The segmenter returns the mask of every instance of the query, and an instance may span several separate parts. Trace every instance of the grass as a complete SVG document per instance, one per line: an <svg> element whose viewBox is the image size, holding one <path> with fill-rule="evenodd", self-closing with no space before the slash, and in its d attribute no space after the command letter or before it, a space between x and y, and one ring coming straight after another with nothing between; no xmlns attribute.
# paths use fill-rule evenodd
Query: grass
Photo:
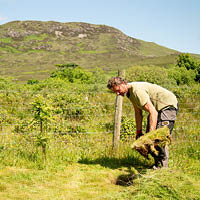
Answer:
<svg viewBox="0 0 200 200"><path fill-rule="evenodd" d="M24 37L24 41L30 41L32 40L43 41L46 37L47 39L48 35L44 33L42 34L38 36L39 35L34 35L34 34Z"/></svg>
<svg viewBox="0 0 200 200"><path fill-rule="evenodd" d="M171 199L184 200L188 199L198 200L200 195L200 176L199 169L200 163L199 142L193 140L192 136L183 138L180 134L176 136L170 150L170 155L169 168L155 171L150 168L153 163L151 158L149 161L130 149L130 141L121 143L119 153L114 155L111 148L112 144L112 139L111 135L90 135L68 136L52 137L49 142L47 153L47 160L44 162L42 158L41 150L36 148L33 141L30 136L26 137L19 135L13 134L11 135L0 135L1 150L0 191L0 200L7 199L31 199L29 200L40 199L111 199Z"/></svg>
<svg viewBox="0 0 200 200"><path fill-rule="evenodd" d="M105 50L103 51L90 51L80 50L79 53L84 54L101 54L109 52Z"/></svg>
<svg viewBox="0 0 200 200"><path fill-rule="evenodd" d="M20 53L20 51L15 48L12 47L7 45L8 46L2 47L0 47L0 51L11 53Z"/></svg>
<svg viewBox="0 0 200 200"><path fill-rule="evenodd" d="M44 159L41 146L38 146L35 137L38 132L29 130L19 133L13 131L14 124L28 120L27 116L31 117L33 114L29 108L29 103L34 97L35 91L31 92L23 85L12 87L10 92L2 89L0 102L1 106L1 113L0 118L3 122L0 127L0 200L7 200L26 199L31 200L42 199L46 200L63 199L109 199L114 199L118 200L131 199L137 200L148 199L155 199L200 200L200 146L199 142L200 135L199 118L200 120L199 93L199 86L191 88L190 95L185 94L186 89L181 89L185 92L180 94L179 103L180 109L173 133L172 145L170 147L170 153L169 168L156 171L152 170L153 158L147 160L137 152L132 150L130 146L134 140L133 138L120 142L120 149L118 153L112 152L112 135L102 124L113 122L114 104L115 95L108 93L92 93L91 97L87 93L94 90L86 90L85 86L75 85L68 85L66 89L63 82L58 82L56 86L49 81L48 88L44 89L44 94L49 95L54 93L58 95L60 91L67 94L73 90L88 96L88 100L96 109L91 118L81 121L81 125L88 130L96 133L72 134L63 134L48 131L47 138L46 159ZM134 112L130 112L130 102L126 99L123 103L124 114L130 118L134 117ZM63 98L56 100L61 104L67 100ZM69 124L70 118L62 120ZM80 121L73 120L78 126ZM58 123L56 128L62 125ZM100 113L98 109L103 108ZM65 103L63 106L67 108Z"/></svg>
<svg viewBox="0 0 200 200"><path fill-rule="evenodd" d="M184 173L183 171L172 167L169 169L154 171L150 169L142 170L139 173L134 167L128 166L120 166L113 168L98 163L94 164L69 163L61 170L54 171L42 170L26 169L14 167L6 167L0 170L0 199L28 199L32 200L37 199L60 199L129 199L175 199L180 200L193 199L198 200L200 195L199 184L199 179L191 174ZM134 173L140 174L139 178L135 178ZM127 179L129 179L131 183L128 188Z"/></svg>
<svg viewBox="0 0 200 200"><path fill-rule="evenodd" d="M89 167L83 164L73 164L68 166L62 171L52 173L34 170L30 170L13 168L7 168L0 172L4 174L4 178L0 177L1 181L0 192L1 196L0 199L65 199L113 199L119 196L121 188L112 183L119 172L107 169L99 165Z"/></svg>
<svg viewBox="0 0 200 200"><path fill-rule="evenodd" d="M176 51L171 49L163 48L164 47L156 44L157 43L149 42L145 42L141 40L139 40L141 45L141 52L142 52L144 56L155 57L155 53L158 56L166 56L173 53L179 53Z"/></svg>
<svg viewBox="0 0 200 200"><path fill-rule="evenodd" d="M8 37L6 38L0 38L0 42L5 43L12 43L13 39L12 41L12 38Z"/></svg>

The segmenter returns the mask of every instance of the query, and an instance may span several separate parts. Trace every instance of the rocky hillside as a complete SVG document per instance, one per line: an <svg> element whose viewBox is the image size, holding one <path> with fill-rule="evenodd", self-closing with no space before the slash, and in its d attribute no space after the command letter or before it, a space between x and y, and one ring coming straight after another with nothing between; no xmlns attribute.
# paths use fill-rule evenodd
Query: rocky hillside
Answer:
<svg viewBox="0 0 200 200"><path fill-rule="evenodd" d="M178 52L158 45L154 43L146 42L130 37L115 28L103 25L96 25L85 23L62 23L50 21L51 22L31 21L15 21L0 26L0 75L13 76L17 78L15 79L26 80L32 78L37 78L42 79L49 75L50 72L55 69L55 64L61 64L73 62L78 64L85 68L92 68L97 66L106 70L115 70L121 68L125 68L137 64L150 64L167 65L174 62L174 58L177 56Z"/></svg>

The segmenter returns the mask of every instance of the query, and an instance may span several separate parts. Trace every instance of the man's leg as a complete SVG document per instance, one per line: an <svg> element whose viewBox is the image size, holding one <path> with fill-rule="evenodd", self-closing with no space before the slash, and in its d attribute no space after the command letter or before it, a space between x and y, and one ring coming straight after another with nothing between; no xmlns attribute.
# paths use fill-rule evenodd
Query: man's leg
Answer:
<svg viewBox="0 0 200 200"><path fill-rule="evenodd" d="M161 167L165 167L166 169L168 167L169 153L169 148L170 147L166 146L163 148L161 148L157 146L158 147L155 147L158 152L159 150L159 155L157 156L153 153L152 152L150 153L154 159L155 162L154 169L157 169L161 164ZM174 126L174 121L161 121L160 116L158 116L158 120L156 129L160 128L166 125L167 125L170 131L170 135L171 134ZM148 115L147 120L146 133L149 132L149 117Z"/></svg>
<svg viewBox="0 0 200 200"><path fill-rule="evenodd" d="M155 147L158 152L159 150L159 156L156 155L152 152L150 152L151 155L154 159L154 164L153 168L155 169L159 167L160 161L161 148L157 146L158 147ZM149 131L150 126L149 117L150 117L149 114L147 118L146 133L150 132ZM157 127L158 129L158 125L157 123Z"/></svg>
<svg viewBox="0 0 200 200"><path fill-rule="evenodd" d="M169 153L169 146L164 146L166 147L161 148L157 151L159 151L158 159L157 157L158 161L158 166L160 162L161 166L166 168L168 167ZM165 125L167 125L170 131L170 135L171 134L174 126L174 121L160 121L159 123L158 121L157 128L160 128L164 126Z"/></svg>
<svg viewBox="0 0 200 200"><path fill-rule="evenodd" d="M168 168L169 152L169 148L170 147L166 146L164 148L165 153L165 157L161 160L161 163L162 167Z"/></svg>

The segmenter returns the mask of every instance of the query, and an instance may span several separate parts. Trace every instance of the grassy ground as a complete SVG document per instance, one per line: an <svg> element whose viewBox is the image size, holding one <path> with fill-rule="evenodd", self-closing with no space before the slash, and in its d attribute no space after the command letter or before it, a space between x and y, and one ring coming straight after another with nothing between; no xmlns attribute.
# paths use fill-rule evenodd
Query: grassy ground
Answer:
<svg viewBox="0 0 200 200"><path fill-rule="evenodd" d="M140 171L140 177L133 174L139 172L132 167L122 167L114 169L98 164L90 164L92 165L76 163L72 163L67 165L64 169L56 172L40 170L16 168L17 167L7 167L0 170L0 199L70 199L181 199L179 200L188 199L199 199L200 195L199 186L200 183L198 177L172 167L169 169L154 171L150 169ZM131 183L132 185L128 187L126 183ZM117 185L116 183L120 184L122 185Z"/></svg>
<svg viewBox="0 0 200 200"><path fill-rule="evenodd" d="M21 147L24 142L23 150L19 145L21 139L17 140L16 137L9 137L10 141L5 150L4 159L1 152L1 161L0 178L0 200L31 199L29 200L42 199L46 200L61 199L141 199L174 199L181 200L188 199L198 200L200 196L200 162L199 141L187 138L175 137L172 146L171 144L169 167L168 169L155 170L151 169L153 162L152 157L149 161L130 149L130 143L121 143L119 153L114 156L111 150L111 136L95 136L89 135L78 139L74 138L65 148L66 141L55 140L51 140L47 153L47 159L45 162L41 160L42 156L38 153L38 159L28 158L28 152L34 154L34 148L30 142L26 141L21 141ZM5 137L1 140L1 144L7 142ZM12 143L12 138L16 139Z"/></svg>
<svg viewBox="0 0 200 200"><path fill-rule="evenodd" d="M40 200L71 199L75 200L94 199L113 199L120 200L129 199L144 200L148 199L187 200L200 200L200 130L199 123L200 117L199 96L191 96L179 99L180 109L175 127L173 133L173 141L170 147L169 169L152 170L153 159L147 160L130 148L131 140L120 143L120 148L119 153L114 155L112 151L112 135L108 133L60 135L49 135L45 161L40 146L36 145L35 139L35 135L18 133L14 133L10 126L0 127L0 200L19 200L24 199L31 200L42 199ZM108 103L108 100L106 96L101 95L103 100ZM126 111L130 118L129 106ZM92 118L93 122L96 119ZM7 101L9 104L9 97Z"/></svg>

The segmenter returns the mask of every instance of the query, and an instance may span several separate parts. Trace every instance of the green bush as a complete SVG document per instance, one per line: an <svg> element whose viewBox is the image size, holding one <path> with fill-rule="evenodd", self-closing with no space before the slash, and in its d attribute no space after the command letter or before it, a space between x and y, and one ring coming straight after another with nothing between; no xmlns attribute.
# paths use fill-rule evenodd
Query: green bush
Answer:
<svg viewBox="0 0 200 200"><path fill-rule="evenodd" d="M121 125L121 129L120 138L122 141L126 140L130 137L135 137L136 135L136 124L134 119L131 119L124 116L122 116Z"/></svg>
<svg viewBox="0 0 200 200"><path fill-rule="evenodd" d="M98 83L105 84L106 80L105 72L100 68L98 67L96 67L91 70L91 71L93 75L93 77L94 83L100 84Z"/></svg>
<svg viewBox="0 0 200 200"><path fill-rule="evenodd" d="M70 64L65 64L67 65L57 65L58 67L56 71L51 74L51 77L54 78L60 78L65 80L71 83L92 83L94 82L94 78L92 73L87 71L83 69L79 66L75 64L74 65Z"/></svg>
<svg viewBox="0 0 200 200"><path fill-rule="evenodd" d="M154 66L136 66L129 68L126 72L126 80L128 80L130 82L138 81L147 82L160 85L164 87L167 86L168 88L171 84L172 85L176 84L174 80L169 78L168 73L168 69L162 67Z"/></svg>
<svg viewBox="0 0 200 200"><path fill-rule="evenodd" d="M57 93L49 95L49 98L52 100L54 109L54 114L61 115L65 120L69 119L70 120L86 120L90 118L92 114L96 111L95 107L88 101L85 95L81 94L76 94L68 92L68 93L61 94L63 93Z"/></svg>
<svg viewBox="0 0 200 200"><path fill-rule="evenodd" d="M71 125L67 127L67 131L65 131L69 134L72 134L73 136L73 134L86 133L87 131L88 130L83 127L79 125Z"/></svg>
<svg viewBox="0 0 200 200"><path fill-rule="evenodd" d="M12 84L11 80L4 78L0 77L0 90L8 89Z"/></svg>
<svg viewBox="0 0 200 200"><path fill-rule="evenodd" d="M184 68L191 71L192 69L195 74L194 80L198 82L200 82L200 62L189 54L188 53L186 54L181 54L178 56L176 66L181 67L179 68Z"/></svg>
<svg viewBox="0 0 200 200"><path fill-rule="evenodd" d="M170 78L175 80L177 85L183 85L185 84L189 85L193 84L196 76L196 72L195 74L194 70L188 70L185 68L181 67L181 68L174 67L168 70L170 71L168 73Z"/></svg>

